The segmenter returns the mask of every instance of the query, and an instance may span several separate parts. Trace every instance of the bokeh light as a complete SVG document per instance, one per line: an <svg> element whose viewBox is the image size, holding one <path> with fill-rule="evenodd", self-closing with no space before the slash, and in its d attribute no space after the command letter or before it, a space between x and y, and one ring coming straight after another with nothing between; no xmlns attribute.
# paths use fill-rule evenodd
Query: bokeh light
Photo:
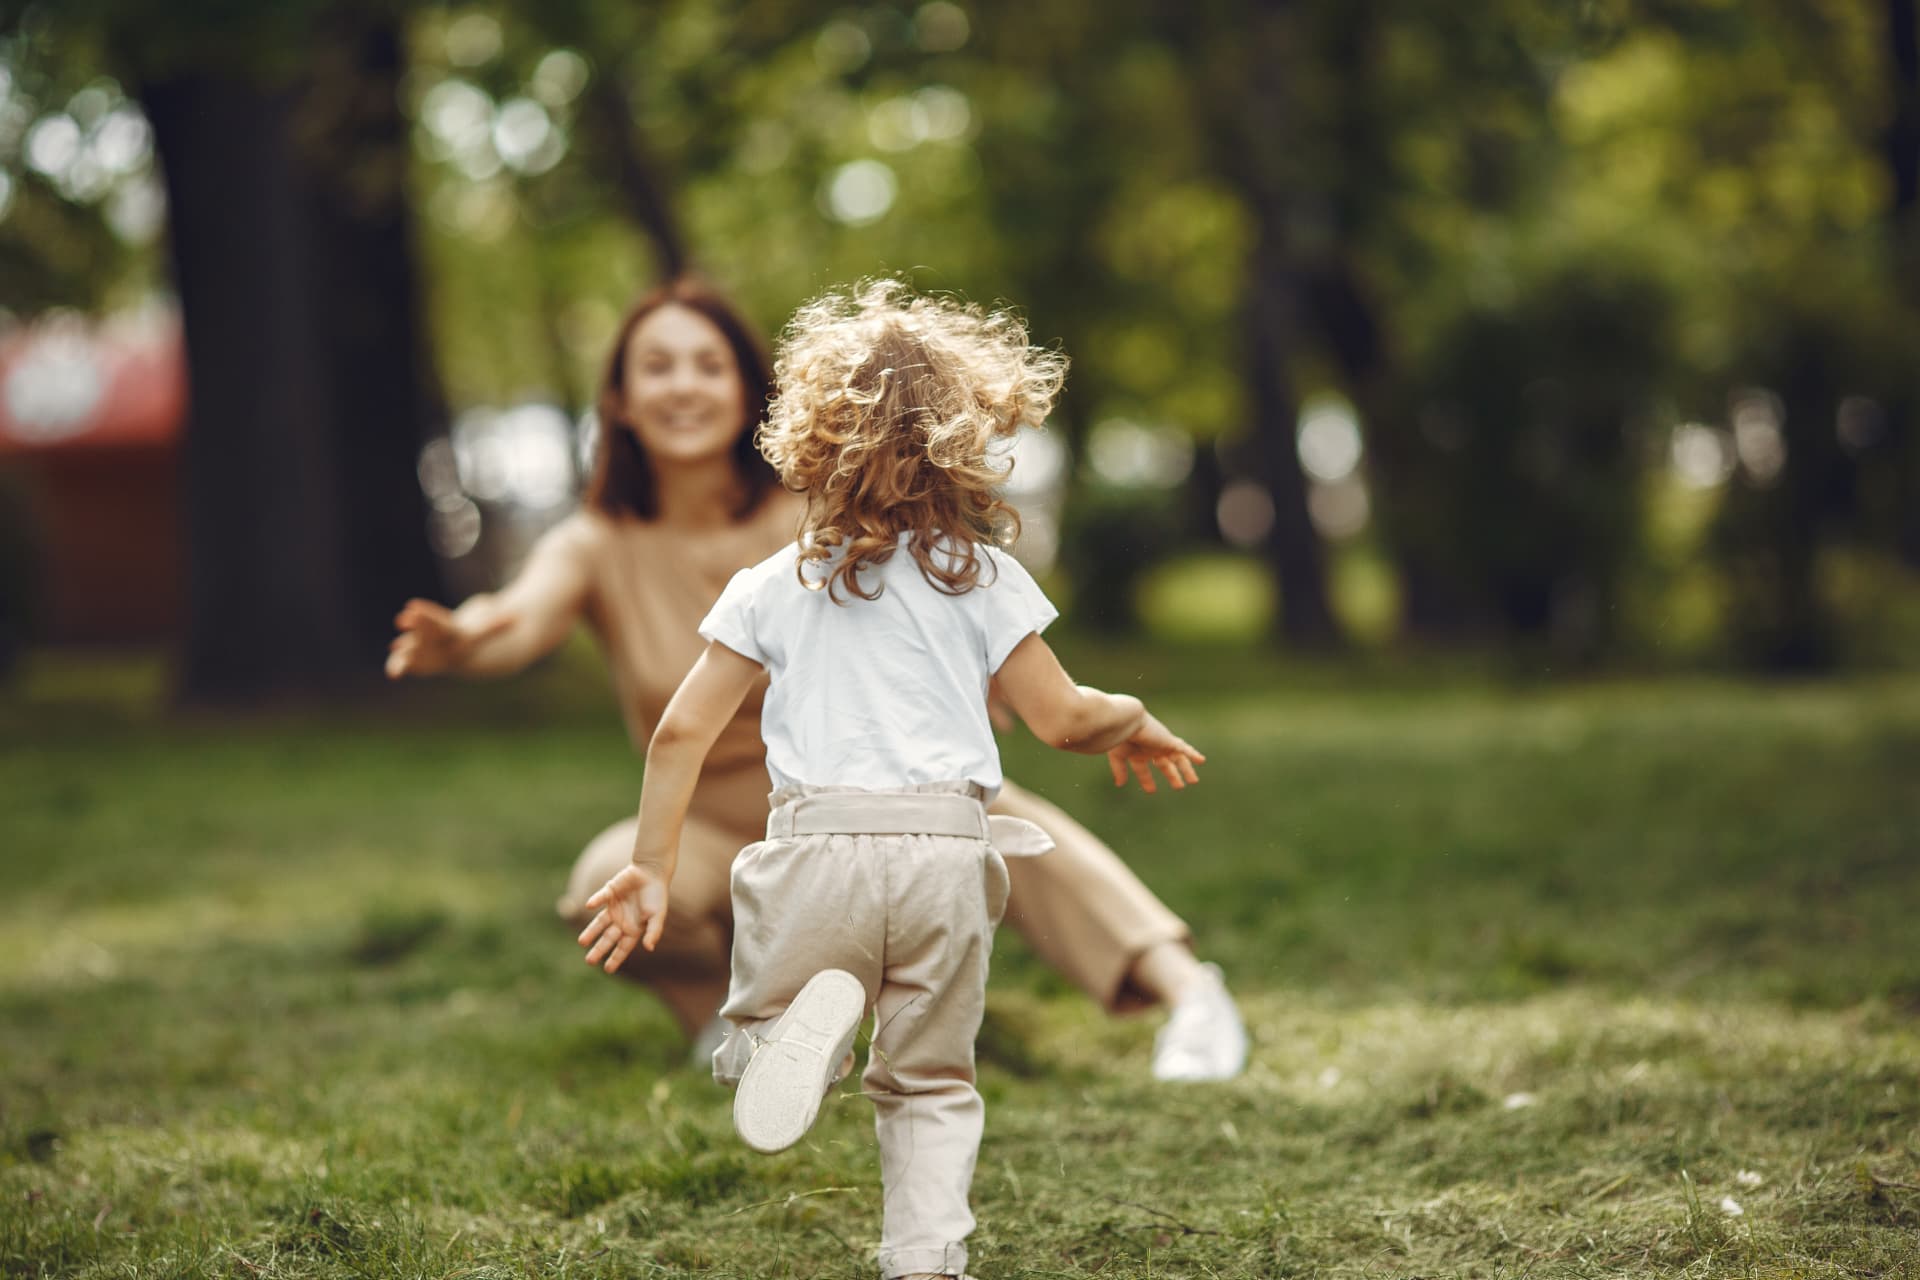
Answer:
<svg viewBox="0 0 1920 1280"><path fill-rule="evenodd" d="M870 111L868 117L868 136L873 145L880 150L895 152L906 151L922 142L927 136L928 123L924 107L912 95L901 95L884 101Z"/></svg>
<svg viewBox="0 0 1920 1280"><path fill-rule="evenodd" d="M776 120L756 120L747 127L736 155L737 163L742 170L753 175L765 175L775 172L785 165L792 151L792 134L785 125Z"/></svg>
<svg viewBox="0 0 1920 1280"><path fill-rule="evenodd" d="M24 155L28 166L45 176L58 182L79 158L83 134L78 122L64 112L55 112L40 118L28 131L25 141Z"/></svg>
<svg viewBox="0 0 1920 1280"><path fill-rule="evenodd" d="M551 109L558 109L570 103L585 89L590 77L590 69L586 59L574 50L561 48L552 50L542 57L529 82L529 90L535 98Z"/></svg>
<svg viewBox="0 0 1920 1280"><path fill-rule="evenodd" d="M892 208L898 189L897 180L892 169L879 160L865 159L846 164L835 170L828 182L823 201L827 212L834 220L850 226L863 226L878 221Z"/></svg>
<svg viewBox="0 0 1920 1280"><path fill-rule="evenodd" d="M478 543L484 526L484 518L478 507L471 499L457 497L446 505L434 505L429 516L429 537L436 553L448 559L458 559L472 552Z"/></svg>
<svg viewBox="0 0 1920 1280"><path fill-rule="evenodd" d="M1297 431L1297 451L1302 466L1313 479L1329 484L1344 480L1356 470L1363 456L1363 444L1358 422L1348 401L1336 395L1318 394L1307 399L1302 406Z"/></svg>
<svg viewBox="0 0 1920 1280"><path fill-rule="evenodd" d="M498 56L502 47L502 32L499 22L491 16L483 13L469 13L453 21L446 30L444 44L448 60L459 67L478 67Z"/></svg>
<svg viewBox="0 0 1920 1280"><path fill-rule="evenodd" d="M1069 474L1069 453L1058 436L1046 430L1022 430L1011 438L994 442L989 452L1007 468L1000 493L1020 513L1021 534L1012 551L1034 573L1046 573L1058 558L1060 526Z"/></svg>
<svg viewBox="0 0 1920 1280"><path fill-rule="evenodd" d="M1273 527L1275 511L1271 496L1263 485L1251 480L1237 478L1224 486L1216 505L1216 521L1222 537L1230 545L1243 550L1257 548L1263 544Z"/></svg>
<svg viewBox="0 0 1920 1280"><path fill-rule="evenodd" d="M535 403L503 410L477 408L466 411L454 423L451 438L461 489L468 495L483 502L510 503L534 510L549 510L572 499L576 476L573 455L573 433L567 416L555 406Z"/></svg>
<svg viewBox="0 0 1920 1280"><path fill-rule="evenodd" d="M117 187L105 205L105 213L109 226L123 242L133 245L147 245L157 240L164 227L167 208L164 187L158 178L149 172L124 183Z"/></svg>
<svg viewBox="0 0 1920 1280"><path fill-rule="evenodd" d="M25 353L12 360L0 392L15 433L23 442L43 444L68 438L85 429L107 391L107 378L83 325L59 316L43 320Z"/></svg>
<svg viewBox="0 0 1920 1280"><path fill-rule="evenodd" d="M1693 489L1710 489L1725 484L1737 464L1731 435L1726 431L1700 423L1684 423L1674 429L1670 447L1670 457L1673 470L1683 485Z"/></svg>
<svg viewBox="0 0 1920 1280"><path fill-rule="evenodd" d="M1323 537L1337 541L1352 538L1364 531L1370 519L1371 509L1369 494L1363 482L1350 472L1345 478L1331 482L1316 482L1310 486L1308 496L1308 514L1316 529Z"/></svg>
<svg viewBox="0 0 1920 1280"><path fill-rule="evenodd" d="M968 97L957 89L944 85L929 85L912 95L922 121L923 137L930 141L948 141L960 139L968 134L973 122L972 109Z"/></svg>
<svg viewBox="0 0 1920 1280"><path fill-rule="evenodd" d="M564 134L554 123L543 106L531 98L517 97L504 102L495 114L490 135L493 148L505 165L519 172L536 175L551 169L565 153Z"/></svg>
<svg viewBox="0 0 1920 1280"><path fill-rule="evenodd" d="M1887 412L1877 401L1865 396L1850 396L1841 400L1836 412L1835 435L1843 450L1851 456L1858 456L1873 448L1888 437Z"/></svg>
<svg viewBox="0 0 1920 1280"><path fill-rule="evenodd" d="M845 19L836 19L823 27L814 42L813 50L816 64L822 73L829 75L842 75L857 69L866 63L872 52L871 40L859 25Z"/></svg>
<svg viewBox="0 0 1920 1280"><path fill-rule="evenodd" d="M970 22L964 10L958 5L945 0L931 0L916 11L913 22L914 41L922 50L932 53L952 52L964 46L970 35Z"/></svg>
<svg viewBox="0 0 1920 1280"><path fill-rule="evenodd" d="M1192 471L1194 446L1189 434L1173 426L1142 424L1128 419L1112 418L1097 424L1088 436L1087 459L1094 473L1108 483L1123 487L1169 488L1182 483Z"/></svg>
<svg viewBox="0 0 1920 1280"><path fill-rule="evenodd" d="M144 115L128 103L115 108L101 120L92 137L91 146L94 154L104 168L116 177L132 174L145 167L152 158L152 130Z"/></svg>
<svg viewBox="0 0 1920 1280"><path fill-rule="evenodd" d="M1733 400L1732 417L1735 450L1740 464L1755 484L1763 487L1770 486L1778 479L1787 462L1787 445L1783 430L1784 407L1777 395L1763 389L1749 389L1736 394Z"/></svg>

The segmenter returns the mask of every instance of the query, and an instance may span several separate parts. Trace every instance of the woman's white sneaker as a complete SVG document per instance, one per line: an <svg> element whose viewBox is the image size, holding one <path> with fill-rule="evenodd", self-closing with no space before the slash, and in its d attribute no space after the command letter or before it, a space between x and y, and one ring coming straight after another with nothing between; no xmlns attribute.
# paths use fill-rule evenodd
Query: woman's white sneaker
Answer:
<svg viewBox="0 0 1920 1280"><path fill-rule="evenodd" d="M1152 1074L1157 1080L1172 1082L1198 1082L1231 1080L1245 1069L1249 1043L1240 1014L1217 965L1205 964L1203 977L1190 984L1173 1006L1167 1022L1156 1035Z"/></svg>
<svg viewBox="0 0 1920 1280"><path fill-rule="evenodd" d="M733 1109L735 1129L749 1147L767 1154L784 1150L800 1140L814 1124L823 1096L837 1078L868 1007L865 988L855 976L841 969L819 971L802 988L786 1011L757 1042L739 1083Z"/></svg>

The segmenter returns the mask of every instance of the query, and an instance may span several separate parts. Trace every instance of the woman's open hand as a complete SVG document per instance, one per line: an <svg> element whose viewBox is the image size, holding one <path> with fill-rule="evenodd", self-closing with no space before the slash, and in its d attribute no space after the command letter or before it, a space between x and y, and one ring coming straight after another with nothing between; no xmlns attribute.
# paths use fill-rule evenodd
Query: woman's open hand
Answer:
<svg viewBox="0 0 1920 1280"><path fill-rule="evenodd" d="M653 951L663 931L668 905L668 881L654 869L629 864L586 900L586 907L598 911L576 940L588 949L585 959L588 964L602 964L608 974L617 970L637 945Z"/></svg>
<svg viewBox="0 0 1920 1280"><path fill-rule="evenodd" d="M1153 770L1157 767L1174 789L1200 781L1193 765L1206 762L1204 755L1170 731L1149 712L1142 724L1127 741L1109 750L1107 755L1115 785L1124 788L1130 770L1144 792L1154 793L1157 789Z"/></svg>
<svg viewBox="0 0 1920 1280"><path fill-rule="evenodd" d="M395 625L399 631L390 644L385 670L388 678L438 675L457 668L474 646L512 625L512 616L504 613L477 625L464 622L452 611L434 602L417 598L409 600L396 616Z"/></svg>

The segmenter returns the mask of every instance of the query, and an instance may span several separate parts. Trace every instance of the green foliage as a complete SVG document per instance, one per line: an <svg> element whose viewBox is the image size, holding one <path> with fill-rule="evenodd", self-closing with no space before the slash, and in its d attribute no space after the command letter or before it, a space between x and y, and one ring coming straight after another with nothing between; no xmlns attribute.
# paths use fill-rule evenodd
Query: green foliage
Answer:
<svg viewBox="0 0 1920 1280"><path fill-rule="evenodd" d="M414 3L404 104L415 124L412 192L441 381L454 408L542 398L585 409L621 310L662 268L632 183L640 172L692 257L770 330L823 284L887 270L983 299L1012 299L1075 363L1058 425L1073 441L1109 417L1174 426L1205 442L1249 431L1245 324L1262 227L1276 236L1302 295L1285 359L1297 388L1341 387L1365 419L1377 530L1405 608L1383 612L1418 634L1434 593L1532 643L1544 632L1572 658L1638 654L1683 598L1696 654L1847 656L1873 649L1835 638L1845 620L1813 614L1835 585L1755 586L1821 574L1837 548L1912 562L1920 479L1920 396L1910 368L1920 309L1892 219L1885 137L1892 69L1883 5L1703 0L1455 7L1400 0L1285 5L1276 53L1252 37L1247 4L879 5L852 8L793 0L502 0ZM17 312L137 299L166 274L161 246L113 231L115 196L75 198L23 161L25 129L89 88L136 96L144 78L193 65L280 83L304 66L317 1L164 5L81 0L16 6L0 20L0 180L0 265ZM1744 471L1703 497L1714 539L1668 540L1646 498L1671 476L1663 444L1676 423L1730 424L1732 396L1794 382L1787 482L1761 494ZM1098 614L1125 625L1131 572L1096 555L1073 566ZM1830 426L1844 404L1866 399L1886 424L1872 449L1836 460ZM496 145L508 105L540 145L516 159ZM1121 502L1084 493L1068 509L1096 534ZM1435 447L1431 426L1470 420L1471 447ZM1249 89L1278 84L1274 120L1255 116ZM1795 488L1820 492L1818 519L1788 512Z"/></svg>
<svg viewBox="0 0 1920 1280"><path fill-rule="evenodd" d="M1111 634L1126 633L1136 625L1136 587L1178 543L1177 495L1158 491L1089 486L1082 490L1062 535L1061 560L1073 587L1073 613L1079 625Z"/></svg>
<svg viewBox="0 0 1920 1280"><path fill-rule="evenodd" d="M1468 309L1439 336L1411 381L1412 402L1399 425L1407 436L1393 448L1407 477L1384 495L1388 535L1404 560L1464 586L1514 636L1551 637L1564 656L1590 658L1606 648L1621 575L1638 547L1643 518L1637 502L1641 471L1658 440L1654 420L1670 347L1665 297L1643 273L1594 263L1527 287L1507 307Z"/></svg>
<svg viewBox="0 0 1920 1280"><path fill-rule="evenodd" d="M1710 551L1725 565L1732 594L1730 640L1743 657L1758 665L1787 669L1821 669L1835 662L1842 644L1831 587L1838 584L1821 560L1839 547L1887 549L1899 544L1899 517L1893 511L1907 492L1912 443L1900 439L1919 420L1920 388L1911 360L1909 335L1920 330L1920 320L1899 298L1875 297L1862 277L1874 268L1869 253L1842 255L1829 252L1804 255L1786 281L1767 281L1748 295L1749 314L1766 316L1766 323L1744 326L1728 380L1743 390L1745 410L1773 423L1785 461L1772 470L1743 467L1733 478L1710 539Z"/></svg>

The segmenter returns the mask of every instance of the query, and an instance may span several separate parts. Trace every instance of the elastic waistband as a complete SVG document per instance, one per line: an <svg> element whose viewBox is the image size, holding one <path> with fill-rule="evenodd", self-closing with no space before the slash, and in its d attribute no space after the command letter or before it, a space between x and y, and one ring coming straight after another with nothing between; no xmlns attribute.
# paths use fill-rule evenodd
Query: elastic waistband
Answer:
<svg viewBox="0 0 1920 1280"><path fill-rule="evenodd" d="M985 806L969 796L932 793L879 793L829 792L801 795L774 809L769 816L766 833L769 839L820 834L949 836L985 840L993 838Z"/></svg>

